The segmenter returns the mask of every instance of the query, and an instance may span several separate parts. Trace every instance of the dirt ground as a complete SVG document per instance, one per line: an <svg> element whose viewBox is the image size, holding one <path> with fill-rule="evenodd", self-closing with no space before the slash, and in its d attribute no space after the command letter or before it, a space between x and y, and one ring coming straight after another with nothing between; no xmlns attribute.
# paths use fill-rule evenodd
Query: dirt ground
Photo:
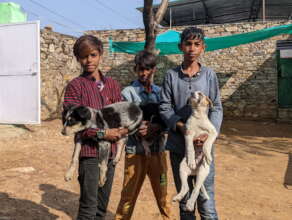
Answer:
<svg viewBox="0 0 292 220"><path fill-rule="evenodd" d="M278 124L271 122L248 122L230 121L224 120L222 132L216 144L216 197L217 207L220 219L225 220L292 220L292 152L292 126L288 124ZM76 177L72 182L64 182L63 177L72 153L72 137L65 137L60 134L61 127L59 119L48 122L44 122L40 125L32 125L25 127L6 127L0 126L0 216L0 220L53 220L58 219L65 220L74 219L77 211L79 189ZM143 220L160 219L159 212L148 180L146 180L138 199L132 220ZM116 170L114 184L110 200L107 219L112 220L119 200L123 177L123 160L118 165ZM170 197L176 195L171 171L169 168L169 191ZM178 203L172 203L173 218L178 220ZM289 186L284 186L285 181Z"/></svg>

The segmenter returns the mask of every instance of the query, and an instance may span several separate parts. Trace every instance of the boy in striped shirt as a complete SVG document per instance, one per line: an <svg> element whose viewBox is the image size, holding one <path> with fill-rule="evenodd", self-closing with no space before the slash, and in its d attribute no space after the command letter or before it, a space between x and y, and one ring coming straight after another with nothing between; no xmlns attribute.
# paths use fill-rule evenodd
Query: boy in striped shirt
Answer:
<svg viewBox="0 0 292 220"><path fill-rule="evenodd" d="M103 130L95 129L87 129L77 135L82 139L82 144L79 163L79 174L78 179L80 187L80 193L79 208L77 220L85 220L90 219L99 220L104 219L106 212L112 186L115 168L112 162L116 152L116 146L114 142L127 133L127 129L116 128ZM98 67L103 53L103 46L101 41L97 38L91 35L86 35L81 37L75 42L73 50L75 56L77 60L81 65L83 72L80 76L73 79L67 86L65 91L63 104L64 112L73 106L86 106L97 109L100 109L109 104L121 101L121 91L118 82L111 78L104 76ZM98 151L96 141L99 141L101 138L112 142L111 151L111 158L108 163L107 180L103 187L98 187Z"/></svg>

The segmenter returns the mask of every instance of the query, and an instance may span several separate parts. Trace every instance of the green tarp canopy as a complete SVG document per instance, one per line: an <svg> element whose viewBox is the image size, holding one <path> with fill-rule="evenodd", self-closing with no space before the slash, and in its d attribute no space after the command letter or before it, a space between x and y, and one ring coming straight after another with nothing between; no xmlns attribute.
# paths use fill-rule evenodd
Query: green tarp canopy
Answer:
<svg viewBox="0 0 292 220"><path fill-rule="evenodd" d="M1 3L0 4L0 24L4 24L16 22L23 22L27 21L27 14L26 14L21 10L21 6L15 3L11 2L3 2Z"/></svg>
<svg viewBox="0 0 292 220"><path fill-rule="evenodd" d="M206 51L212 51L231 47L254 42L266 39L277 35L288 34L292 34L292 24L287 25L277 26L260 30L257 31L220 37L208 38L204 39L207 46ZM178 44L180 40L180 32L169 30L157 36L156 41L156 49L160 51L159 55L182 54L178 47ZM124 53L135 54L139 51L144 49L145 42L116 42L109 39L110 46L109 48L111 52L120 52Z"/></svg>

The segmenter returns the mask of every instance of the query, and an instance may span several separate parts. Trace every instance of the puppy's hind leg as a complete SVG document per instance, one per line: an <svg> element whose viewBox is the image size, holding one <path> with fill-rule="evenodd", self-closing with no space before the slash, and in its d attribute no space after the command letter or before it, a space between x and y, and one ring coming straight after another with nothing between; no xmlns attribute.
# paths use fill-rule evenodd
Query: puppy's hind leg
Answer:
<svg viewBox="0 0 292 220"><path fill-rule="evenodd" d="M188 166L191 170L195 170L196 169L195 152L193 144L193 140L194 134L187 134L186 136L185 134L185 139L186 155L186 161Z"/></svg>
<svg viewBox="0 0 292 220"><path fill-rule="evenodd" d="M110 142L105 141L102 141L98 142L99 148L98 157L99 175L98 184L101 188L105 183L106 181L106 177L108 166L107 168L108 163L111 146Z"/></svg>
<svg viewBox="0 0 292 220"><path fill-rule="evenodd" d="M216 139L216 135L209 135L206 141L204 142L203 149L204 156L206 157L206 162L207 160L208 165L210 165L212 161L212 157L211 153L212 149L212 146Z"/></svg>
<svg viewBox="0 0 292 220"><path fill-rule="evenodd" d="M66 180L64 181L68 181L72 180L73 175L75 170L76 170L79 160L79 156L81 149L81 142L77 141L74 147L74 151L72 156L72 160L71 161L70 166L65 174L64 179Z"/></svg>
<svg viewBox="0 0 292 220"><path fill-rule="evenodd" d="M151 141L151 143L146 140L144 139L146 138L142 138L141 143L144 149L145 153L146 156L150 156L151 154L150 146L152 143Z"/></svg>
<svg viewBox="0 0 292 220"><path fill-rule="evenodd" d="M195 186L192 192L191 196L188 200L186 204L186 210L189 211L193 211L194 209L195 203L197 199L201 189L207 176L208 176L210 168L209 167L209 166L205 160L205 158L202 160L204 160L202 164L201 164L197 173L196 181Z"/></svg>
<svg viewBox="0 0 292 220"><path fill-rule="evenodd" d="M120 139L117 143L117 152L115 157L113 161L113 165L116 165L120 160L125 147L126 141L127 143L127 138L124 138Z"/></svg>
<svg viewBox="0 0 292 220"><path fill-rule="evenodd" d="M191 173L191 171L186 162L186 158L185 160L184 158L180 165L180 172L181 188L179 193L174 197L173 196L173 201L181 201L185 195L186 195L189 190L188 181L188 177Z"/></svg>
<svg viewBox="0 0 292 220"><path fill-rule="evenodd" d="M166 145L168 136L168 133L164 131L164 132L161 133L159 139L159 147L160 149L164 149Z"/></svg>
<svg viewBox="0 0 292 220"><path fill-rule="evenodd" d="M209 200L210 198L208 194L204 185L205 184L203 184L200 191L201 193L201 194L205 200Z"/></svg>

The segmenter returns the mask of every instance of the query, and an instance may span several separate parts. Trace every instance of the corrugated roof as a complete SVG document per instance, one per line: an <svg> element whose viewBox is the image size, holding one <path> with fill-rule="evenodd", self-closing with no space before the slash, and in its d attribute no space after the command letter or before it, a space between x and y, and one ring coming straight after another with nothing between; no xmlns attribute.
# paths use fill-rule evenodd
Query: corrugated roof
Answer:
<svg viewBox="0 0 292 220"><path fill-rule="evenodd" d="M256 21L262 19L262 0L179 0L170 2L168 8L160 25L169 26L171 20L172 26L206 24L211 24L230 23L237 22ZM292 0L266 0L266 20L292 20ZM154 10L157 9L158 5L154 5ZM143 11L143 6L142 8L138 8L138 10ZM172 18L170 19L170 14Z"/></svg>

